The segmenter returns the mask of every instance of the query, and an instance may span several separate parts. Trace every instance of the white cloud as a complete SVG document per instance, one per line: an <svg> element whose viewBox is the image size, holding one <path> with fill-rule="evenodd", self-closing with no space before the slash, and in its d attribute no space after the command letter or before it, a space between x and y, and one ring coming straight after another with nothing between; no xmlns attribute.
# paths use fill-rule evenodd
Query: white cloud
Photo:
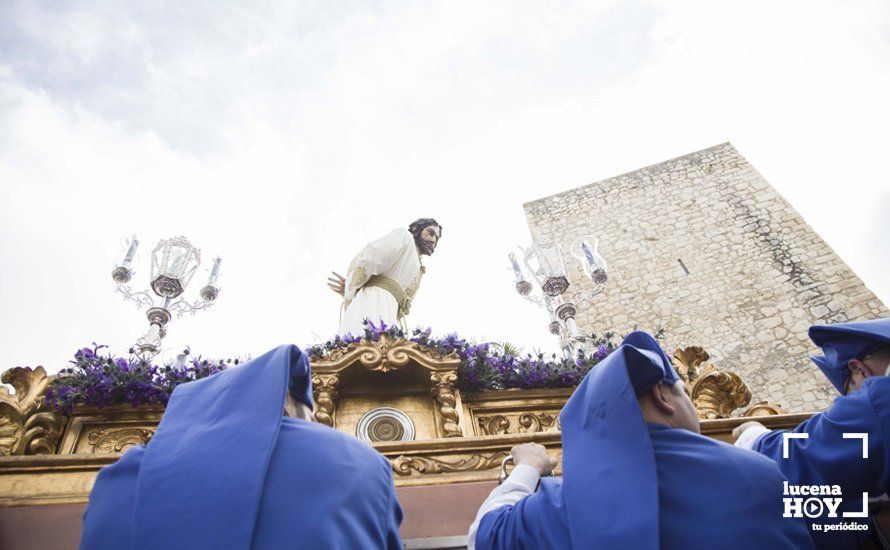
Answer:
<svg viewBox="0 0 890 550"><path fill-rule="evenodd" d="M420 216L436 216L446 229L414 307L413 321L444 330L553 349L544 315L513 295L504 252L529 238L521 203L729 140L745 154L881 297L890 303L886 231L888 150L888 7L882 3L847 5L808 2L532 3L508 2L341 4L326 2L256 6L252 3L159 4L81 3L63 8L12 2L0 9L0 180L5 201L0 206L0 316L0 367L41 363L55 371L78 346L97 340L123 352L146 327L142 314L113 295L109 274L122 237L136 231L145 249L162 237L185 233L209 255L223 255L222 294L214 310L171 324L168 345L173 352L187 343L206 355L257 354L285 340L303 344L335 332L338 300L323 284L328 269L342 269L366 240Z"/></svg>

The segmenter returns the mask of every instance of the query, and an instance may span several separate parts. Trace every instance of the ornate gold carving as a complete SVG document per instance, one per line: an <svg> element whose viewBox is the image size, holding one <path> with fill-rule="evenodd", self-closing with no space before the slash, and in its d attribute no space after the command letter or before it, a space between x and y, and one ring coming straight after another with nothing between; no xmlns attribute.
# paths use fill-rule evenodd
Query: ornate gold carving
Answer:
<svg viewBox="0 0 890 550"><path fill-rule="evenodd" d="M44 397L49 381L44 368L39 366L35 369L18 367L5 371L0 379L3 383L10 384L15 390L15 394L10 394L6 388L0 387L0 456L18 455L51 454L55 451L65 423L65 417L49 410L45 404Z"/></svg>
<svg viewBox="0 0 890 550"><path fill-rule="evenodd" d="M736 374L732 372L714 370L704 374L698 379L693 387L691 397L696 407L699 417L711 419L720 418L729 418L734 410L747 405L751 399L751 393L744 381Z"/></svg>
<svg viewBox="0 0 890 550"><path fill-rule="evenodd" d="M692 385L698 377L698 369L700 365L709 359L709 355L701 346L691 346L683 349L677 348L673 353L672 363L680 376L685 382L688 389L691 389Z"/></svg>
<svg viewBox="0 0 890 550"><path fill-rule="evenodd" d="M506 416L498 414L499 415L487 415L477 417L477 422L483 434L488 435L495 435L506 434L509 432L510 422Z"/></svg>
<svg viewBox="0 0 890 550"><path fill-rule="evenodd" d="M317 422L333 427L333 417L335 409L335 405L338 395L339 375L335 374L316 374L312 376L313 393L316 406L314 417Z"/></svg>
<svg viewBox="0 0 890 550"><path fill-rule="evenodd" d="M485 414L474 416L481 435L524 434L528 433L555 432L560 430L559 410L529 410L520 403L515 409L493 414Z"/></svg>
<svg viewBox="0 0 890 550"><path fill-rule="evenodd" d="M392 469L398 476L410 476L415 472L420 475L429 474L437 474L453 472L480 471L498 467L505 456L510 454L506 451L499 451L491 455L475 454L466 459L461 459L453 462L432 458L416 456L400 456L392 460Z"/></svg>
<svg viewBox="0 0 890 550"><path fill-rule="evenodd" d="M769 403L764 401L751 406L743 412L741 416L746 417L755 417L766 416L783 415L787 413L781 406Z"/></svg>
<svg viewBox="0 0 890 550"><path fill-rule="evenodd" d="M751 392L739 375L729 371L720 371L712 364L701 365L711 357L704 349L698 346L693 346L683 349L676 349L674 353L673 364L686 383L687 391L696 407L699 418L707 419L729 418L734 410L747 405L751 399Z"/></svg>
<svg viewBox="0 0 890 550"><path fill-rule="evenodd" d="M91 452L95 454L118 453L122 452L130 447L138 445L144 445L148 443L156 431L148 428L142 428L126 427L128 428L102 429L89 433L88 440L92 447Z"/></svg>
<svg viewBox="0 0 890 550"><path fill-rule="evenodd" d="M373 371L386 372L402 369L413 361L430 370L438 371L447 370L456 370L460 363L460 358L456 353L441 355L433 349L422 347L418 343L403 339L394 339L384 334L376 342L364 339L360 342L341 349L336 350L322 360L314 362L313 367L314 372L339 372L358 362L366 369Z"/></svg>
<svg viewBox="0 0 890 550"><path fill-rule="evenodd" d="M441 428L445 437L459 437L463 435L460 427L458 414L456 409L455 386L457 379L456 373L452 372L445 372L437 373L433 372L431 376L432 387L431 392L438 402L441 415Z"/></svg>
<svg viewBox="0 0 890 550"><path fill-rule="evenodd" d="M554 416L552 414L537 412L528 412L520 415L518 421L520 425L519 433L534 433L548 431L552 428L559 428L559 421L558 414Z"/></svg>

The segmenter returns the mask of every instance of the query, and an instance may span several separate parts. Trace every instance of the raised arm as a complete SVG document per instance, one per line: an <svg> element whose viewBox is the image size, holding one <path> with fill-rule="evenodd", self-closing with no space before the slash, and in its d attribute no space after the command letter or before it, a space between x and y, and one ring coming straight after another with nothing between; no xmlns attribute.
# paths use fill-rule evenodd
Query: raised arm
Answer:
<svg viewBox="0 0 890 550"><path fill-rule="evenodd" d="M873 497L886 491L890 482L890 458L887 451L887 435L884 430L890 427L890 399L886 395L890 390L890 379L877 379L850 395L839 397L826 412L815 415L795 428L792 433L807 434L807 439L788 439L788 458L783 458L783 435L790 431L750 428L741 434L740 441L747 435L756 436L747 438L751 449L773 459L791 483L840 485L846 495L867 492ZM869 458L863 458L863 439L859 437L844 438L844 434L867 434L866 450Z"/></svg>
<svg viewBox="0 0 890 550"><path fill-rule="evenodd" d="M483 518L490 512L499 511L493 526L485 529L484 540L479 546L483 548L515 548L515 530L512 524L522 519L513 517L507 517L515 504L534 492L542 475L549 475L556 465L556 460L550 457L543 446L533 443L526 443L512 448L511 452L516 466L504 482L493 490L481 506L474 521L469 530L467 545L469 550L476 548L476 536Z"/></svg>

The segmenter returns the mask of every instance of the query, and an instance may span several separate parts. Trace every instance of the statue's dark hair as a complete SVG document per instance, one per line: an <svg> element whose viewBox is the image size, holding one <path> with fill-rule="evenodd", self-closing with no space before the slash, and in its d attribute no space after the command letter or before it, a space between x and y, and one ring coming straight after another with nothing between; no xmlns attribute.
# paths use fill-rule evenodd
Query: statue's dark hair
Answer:
<svg viewBox="0 0 890 550"><path fill-rule="evenodd" d="M434 218L420 218L410 224L408 229L415 239L419 239L422 232L425 228L434 225L438 227L440 231L440 237L443 230L442 226Z"/></svg>

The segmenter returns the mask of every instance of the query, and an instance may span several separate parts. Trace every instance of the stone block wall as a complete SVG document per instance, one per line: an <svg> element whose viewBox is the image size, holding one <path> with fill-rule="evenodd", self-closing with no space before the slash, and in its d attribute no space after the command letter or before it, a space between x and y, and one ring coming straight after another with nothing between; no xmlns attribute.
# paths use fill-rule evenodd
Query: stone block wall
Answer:
<svg viewBox="0 0 890 550"><path fill-rule="evenodd" d="M523 205L534 241L558 240L567 254L573 239L589 233L599 237L599 249L609 266L609 280L603 293L578 311L577 322L584 332L614 331L622 335L635 327L651 330L664 327L666 347L702 345L719 368L739 372L750 386L755 400L780 404L791 413L824 409L837 394L806 356L817 351L805 334L810 324L874 318L890 315L887 308L804 220L728 142L723 144ZM592 288L575 259L569 256L571 292Z"/></svg>

